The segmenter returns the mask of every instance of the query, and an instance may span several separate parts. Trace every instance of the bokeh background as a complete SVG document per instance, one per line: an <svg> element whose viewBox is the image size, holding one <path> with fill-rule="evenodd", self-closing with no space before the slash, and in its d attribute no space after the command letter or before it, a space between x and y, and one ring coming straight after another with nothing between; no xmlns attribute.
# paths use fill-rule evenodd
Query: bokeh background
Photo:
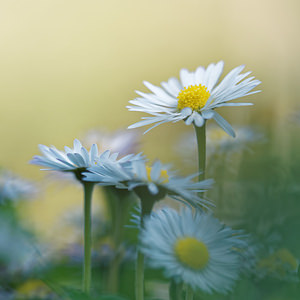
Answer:
<svg viewBox="0 0 300 300"><path fill-rule="evenodd" d="M44 240L54 239L63 243L67 236L58 234L57 220L69 209L82 204L81 188L65 182L51 182L45 184L45 173L28 163L34 154L38 154L37 144L54 145L59 149L66 145L71 146L74 138L80 138L88 130L95 127L110 130L124 128L140 119L141 114L129 112L125 107L136 95L135 90L147 91L141 81L146 80L158 85L172 76L178 76L180 69L184 67L193 70L200 65L206 66L212 62L225 61L225 73L238 65L246 64L246 71L252 70L254 76L262 81L262 92L244 99L256 104L250 108L224 108L221 112L233 125L254 125L264 132L268 146L258 150L260 156L251 158L262 180L266 178L272 179L274 172L262 166L267 157L280 164L280 168L287 170L280 175L286 180L283 174L289 173L297 184L297 172L291 175L290 167L297 167L299 130L299 89L300 47L299 34L300 22L299 13L300 5L298 0L206 1L187 0L145 1L141 0L121 1L33 0L19 1L12 0L0 2L0 104L0 137L1 143L0 166L32 180L39 180L43 192L34 200L21 206L20 213ZM160 126L142 137L142 150L152 159L159 158L166 163L172 163L179 167L184 167L184 163L174 149L181 133L191 132L192 128L180 123ZM269 210L273 205L271 200L262 209ZM251 172L252 164L246 162L243 166ZM290 232L292 238L298 230L293 226Z"/></svg>

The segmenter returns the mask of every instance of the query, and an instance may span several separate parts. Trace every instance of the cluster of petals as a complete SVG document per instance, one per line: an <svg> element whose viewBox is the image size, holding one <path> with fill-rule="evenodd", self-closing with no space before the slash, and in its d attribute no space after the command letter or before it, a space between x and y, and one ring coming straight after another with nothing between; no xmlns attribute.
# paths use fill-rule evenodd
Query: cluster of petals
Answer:
<svg viewBox="0 0 300 300"><path fill-rule="evenodd" d="M208 179L198 182L194 182L192 179L199 175L198 174L194 174L187 177L181 177L176 175L175 172L169 171L170 167L167 165L162 165L158 160L152 165L150 174L147 173L147 162L144 160L135 160L130 162L130 164L125 165L108 162L93 166L87 169L89 171L82 174L85 176L84 180L92 182L96 182L102 185L113 185L119 188L125 188L129 190L133 190L138 187L143 186L147 187L150 194L157 195L161 190L177 200L183 199L192 205L196 205L199 204L205 207L211 203L207 200L200 198L199 193L211 188L213 181L212 179ZM162 171L167 171L168 179L161 176Z"/></svg>
<svg viewBox="0 0 300 300"><path fill-rule="evenodd" d="M142 117L143 120L132 125L128 128L135 128L148 125L153 124L146 132L163 123L184 120L187 125L193 124L199 127L203 126L206 119L214 119L221 128L231 136L235 136L233 128L220 114L215 111L216 108L228 106L239 106L252 105L252 103L234 103L229 101L252 94L260 91L251 91L261 82L253 77L245 78L252 72L241 73L245 66L243 65L237 67L230 71L219 84L217 84L223 71L224 62L221 61L216 64L212 63L206 69L200 66L193 73L184 68L180 72L180 80L173 77L166 82L161 82L161 88L145 81L144 84L152 93L136 92L140 97L130 101L131 105L126 107L131 111L145 112L153 116L149 117ZM202 109L194 110L188 107L178 110L178 94L185 88L201 84L205 86L211 95Z"/></svg>
<svg viewBox="0 0 300 300"><path fill-rule="evenodd" d="M0 203L4 202L6 200L12 200L14 201L24 199L29 199L36 196L37 191L37 187L35 186L33 182L29 181L18 176L6 170L4 170L0 172Z"/></svg>
<svg viewBox="0 0 300 300"><path fill-rule="evenodd" d="M73 149L65 146L63 151L57 149L53 146L49 147L44 145L39 145L39 149L42 155L42 156L36 155L31 161L32 164L41 165L47 168L43 170L66 171L84 170L92 166L103 163L108 161L113 163L116 162L121 163L126 163L132 160L137 160L142 158L141 154L130 154L118 160L119 153L111 153L111 151L107 150L102 153L99 153L97 144L92 145L89 152L85 147L84 148L78 139L74 139Z"/></svg>

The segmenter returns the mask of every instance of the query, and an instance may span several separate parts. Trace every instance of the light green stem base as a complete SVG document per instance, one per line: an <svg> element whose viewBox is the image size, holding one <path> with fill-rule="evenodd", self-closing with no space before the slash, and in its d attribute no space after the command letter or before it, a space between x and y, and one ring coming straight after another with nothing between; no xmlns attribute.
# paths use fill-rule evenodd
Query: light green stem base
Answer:
<svg viewBox="0 0 300 300"><path fill-rule="evenodd" d="M186 287L186 295L185 300L193 300L193 292L191 288L190 287Z"/></svg>
<svg viewBox="0 0 300 300"><path fill-rule="evenodd" d="M137 256L136 267L135 282L135 286L136 300L144 300L144 255L138 250ZM141 203L141 213L140 228L144 228L144 220L145 216L150 215L155 202L155 200L153 200L153 196L148 194L148 190L143 188L137 188L133 191L139 196Z"/></svg>
<svg viewBox="0 0 300 300"><path fill-rule="evenodd" d="M135 282L135 288L136 300L143 300L144 298L144 255L139 251L138 250L137 257L136 265Z"/></svg>
<svg viewBox="0 0 300 300"><path fill-rule="evenodd" d="M171 279L170 285L169 288L169 299L172 300L182 300L183 284L181 283L177 283L173 280Z"/></svg>
<svg viewBox="0 0 300 300"><path fill-rule="evenodd" d="M91 284L91 212L92 200L92 196L94 185L94 183L88 182L83 182L84 190L84 254L83 277L83 291L87 294L91 293L90 292Z"/></svg>

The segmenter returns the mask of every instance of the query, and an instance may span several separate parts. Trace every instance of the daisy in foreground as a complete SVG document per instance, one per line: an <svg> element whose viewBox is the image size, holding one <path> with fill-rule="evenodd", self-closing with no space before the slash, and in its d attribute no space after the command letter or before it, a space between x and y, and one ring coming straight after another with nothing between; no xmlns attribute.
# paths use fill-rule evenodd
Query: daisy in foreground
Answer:
<svg viewBox="0 0 300 300"><path fill-rule="evenodd" d="M242 238L241 232L227 227L211 215L199 210L193 211L191 208L185 207L179 213L172 208L166 208L151 214L146 220L140 234L141 250L148 258L150 266L157 268L162 268L168 278L172 278L177 284L183 283L187 285L187 294L191 295L188 299L192 299L192 291L201 290L208 293L217 292L225 293L231 290L235 281L239 278L239 270L241 266L241 253L248 244Z"/></svg>
<svg viewBox="0 0 300 300"><path fill-rule="evenodd" d="M153 116L149 117L143 117L143 120L128 127L133 128L154 124L148 131L157 126L163 123L184 120L187 125L193 124L198 127L202 127L207 119L214 119L221 128L230 135L234 137L235 133L230 124L220 115L214 109L224 106L241 106L252 105L252 103L233 103L229 101L245 96L259 92L260 91L251 91L261 83L253 77L246 78L251 72L240 74L245 66L242 65L235 68L227 74L223 80L218 84L218 82L223 70L224 63L221 61L216 64L210 64L206 69L200 66L193 73L184 68L180 72L180 80L173 77L166 82L162 82L160 87L155 86L145 80L144 85L153 93L136 92L140 97L130 101L131 105L126 107L131 111L145 112Z"/></svg>

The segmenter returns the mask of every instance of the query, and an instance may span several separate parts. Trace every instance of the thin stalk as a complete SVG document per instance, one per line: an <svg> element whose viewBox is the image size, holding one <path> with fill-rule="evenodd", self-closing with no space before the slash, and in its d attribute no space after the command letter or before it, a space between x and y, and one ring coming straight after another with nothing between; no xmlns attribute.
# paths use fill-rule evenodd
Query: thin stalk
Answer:
<svg viewBox="0 0 300 300"><path fill-rule="evenodd" d="M185 300L193 300L193 291L188 285L186 288L186 295Z"/></svg>
<svg viewBox="0 0 300 300"><path fill-rule="evenodd" d="M201 172L203 173L199 174L199 181L201 181L205 179L206 161L206 124L205 124L201 127L194 126L196 134L198 151L198 171Z"/></svg>
<svg viewBox="0 0 300 300"><path fill-rule="evenodd" d="M84 190L84 254L83 277L83 292L87 293L88 294L90 293L91 281L91 212L92 200L92 196L94 185L94 183L88 182L83 182Z"/></svg>
<svg viewBox="0 0 300 300"><path fill-rule="evenodd" d="M135 284L135 288L136 300L144 300L144 255L138 248L137 255L136 265ZM151 212L155 202L150 195L150 197L146 197L147 190L145 190L137 188L135 192L139 197L141 201L141 213L140 228L142 229L144 226L144 217L151 214Z"/></svg>
<svg viewBox="0 0 300 300"><path fill-rule="evenodd" d="M138 250L137 255L136 265L135 282L135 288L136 300L143 300L144 298L144 254Z"/></svg>
<svg viewBox="0 0 300 300"><path fill-rule="evenodd" d="M180 300L184 299L182 297L183 284L181 283L177 283L173 280L171 280L169 288L169 299L172 300Z"/></svg>
<svg viewBox="0 0 300 300"><path fill-rule="evenodd" d="M107 284L107 291L114 294L118 293L119 287L120 267L124 254L124 250L120 249L120 245L122 244L124 232L124 227L126 220L131 204L133 201L133 194L130 192L116 189L115 187L107 187L103 190L105 190L108 204L110 208L111 217L112 225L112 236L114 243L114 248L115 254L113 259L110 264L109 268Z"/></svg>

